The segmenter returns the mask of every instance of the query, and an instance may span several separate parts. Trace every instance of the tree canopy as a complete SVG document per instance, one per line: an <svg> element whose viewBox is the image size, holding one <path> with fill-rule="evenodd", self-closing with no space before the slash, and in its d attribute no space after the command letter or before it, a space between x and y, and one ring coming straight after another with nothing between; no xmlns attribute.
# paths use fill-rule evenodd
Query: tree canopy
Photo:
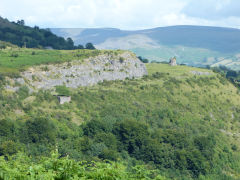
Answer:
<svg viewBox="0 0 240 180"><path fill-rule="evenodd" d="M81 45L75 46L73 41L70 37L66 39L65 39L54 34L49 30L51 29L42 29L37 26L33 27L26 26L24 20L19 20L16 22L11 22L6 19L4 19L0 17L0 40L2 41L9 42L20 47L35 48L44 48L63 49L67 50L78 49L83 49L85 48ZM86 49L95 49L95 48L92 43L87 43L86 45Z"/></svg>

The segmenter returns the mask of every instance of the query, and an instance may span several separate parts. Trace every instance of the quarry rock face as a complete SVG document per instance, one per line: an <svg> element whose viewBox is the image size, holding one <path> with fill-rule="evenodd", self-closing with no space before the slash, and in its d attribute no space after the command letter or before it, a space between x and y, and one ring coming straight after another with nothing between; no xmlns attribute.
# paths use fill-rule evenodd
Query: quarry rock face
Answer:
<svg viewBox="0 0 240 180"><path fill-rule="evenodd" d="M59 64L44 65L36 66L29 68L28 70L21 73L22 78L29 87L35 89L50 89L56 86L63 85L67 87L74 88L81 86L88 86L96 84L105 80L107 81L116 80L123 80L127 78L140 78L145 75L147 75L147 71L145 66L133 53L129 52L124 52L120 54L103 54L95 57L91 57L82 61L76 60L71 61Z"/></svg>

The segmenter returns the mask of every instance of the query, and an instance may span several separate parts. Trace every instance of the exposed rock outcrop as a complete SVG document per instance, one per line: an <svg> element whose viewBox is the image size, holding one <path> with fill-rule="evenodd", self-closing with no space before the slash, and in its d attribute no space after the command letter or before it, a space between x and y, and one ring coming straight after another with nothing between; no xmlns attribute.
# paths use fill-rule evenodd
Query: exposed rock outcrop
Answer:
<svg viewBox="0 0 240 180"><path fill-rule="evenodd" d="M61 85L66 85L66 87L76 88L80 86L88 86L96 84L105 80L109 81L112 80L123 80L127 78L139 78L143 76L143 75L147 75L147 71L145 65L137 58L135 54L127 51L120 53L108 53L86 59L83 61L74 60L60 64L42 65L29 68L28 70L21 73L22 78L16 80L22 82L24 78L24 82L31 88L36 90L39 89L50 89L56 86Z"/></svg>
<svg viewBox="0 0 240 180"><path fill-rule="evenodd" d="M195 71L191 71L192 74L201 76L202 75L208 75L206 76L213 74L209 72L207 72Z"/></svg>

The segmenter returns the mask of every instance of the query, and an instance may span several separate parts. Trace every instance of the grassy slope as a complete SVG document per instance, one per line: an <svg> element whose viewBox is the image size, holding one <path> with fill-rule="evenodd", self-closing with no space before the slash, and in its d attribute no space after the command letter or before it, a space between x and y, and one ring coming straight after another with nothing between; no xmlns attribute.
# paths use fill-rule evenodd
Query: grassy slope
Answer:
<svg viewBox="0 0 240 180"><path fill-rule="evenodd" d="M88 50L42 50L38 49L18 48L6 48L8 49L4 49L0 50L0 73L17 73L22 70L26 69L28 67L35 65L54 63L59 63L74 60L82 60L89 57L93 57L99 55L103 53L118 53L123 51L110 51Z"/></svg>
<svg viewBox="0 0 240 180"><path fill-rule="evenodd" d="M118 112L118 116L124 117L125 115L124 111L133 113L139 111L147 112L148 110L152 111L156 111L167 108L171 109L179 118L179 122L186 124L190 123L191 121L195 122L202 121L205 117L209 120L202 123L228 131L239 133L240 123L236 120L240 118L235 110L240 108L240 97L238 89L219 75L214 73L209 76L196 76L191 73L191 71L199 71L203 72L209 70L183 66L172 67L165 64L147 64L149 75L159 72L164 73L156 78L149 78L138 80L133 80L106 82L96 86L88 87L80 87L76 90L72 90L72 103L60 106L56 100L50 102L44 101L37 107L37 102L26 100L24 104L32 105L36 111L43 110L47 113L55 112L72 113L67 114L72 117L73 121L79 124L83 121L92 119L95 116L102 116L104 115ZM146 118L139 115L136 118L144 119ZM232 114L236 117L232 120ZM115 109L114 105L120 109ZM12 112L8 112L14 116L15 116ZM171 122L162 122L167 123L171 124ZM108 111L111 109L115 111ZM104 95L104 101L102 98Z"/></svg>
<svg viewBox="0 0 240 180"><path fill-rule="evenodd" d="M98 119L106 121L113 118L117 121L130 119L134 119L149 124L151 128L172 129L180 132L184 132L190 139L200 135L205 135L212 133L216 135L218 144L215 150L220 152L225 148L230 151L235 160L239 158L239 150L232 151L231 148L235 144L240 150L240 125L239 121L240 117L239 113L240 109L240 99L239 90L230 83L224 78L217 74L213 74L209 76L194 76L191 72L192 70L199 71L208 71L208 70L183 66L171 67L165 64L148 64L147 67L149 72L149 76L138 80L131 80L107 82L91 87L81 87L71 91L72 95L72 103L63 105L59 105L55 97L46 98L44 99L40 93L34 94L30 98L23 100L22 106L16 105L13 109L6 106L2 107L0 115L0 120L7 117L11 119L24 121L29 120L36 116L42 115L49 116L58 126L59 131L64 130L64 134L73 134L71 127L65 124L63 120L59 119L60 115L78 125L93 119ZM240 176L239 163L234 162L231 164L218 164L223 167L222 172L225 174L230 175L236 178ZM6 93L5 98L12 98L14 95ZM60 51L46 51L53 54ZM44 51L44 57L51 56ZM29 49L28 56L30 56L32 50ZM21 112L16 116L16 111ZM37 53L43 53L40 49ZM154 73L159 72L159 74Z"/></svg>

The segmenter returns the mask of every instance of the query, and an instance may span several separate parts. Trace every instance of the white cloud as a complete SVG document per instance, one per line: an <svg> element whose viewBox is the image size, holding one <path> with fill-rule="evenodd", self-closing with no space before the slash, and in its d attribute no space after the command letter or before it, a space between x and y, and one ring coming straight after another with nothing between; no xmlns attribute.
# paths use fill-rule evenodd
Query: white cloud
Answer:
<svg viewBox="0 0 240 180"><path fill-rule="evenodd" d="M207 19L218 20L223 18L227 18L232 16L239 17L240 15L240 1L238 0L201 0L195 1L197 0L191 0L183 10L181 11L189 16Z"/></svg>
<svg viewBox="0 0 240 180"><path fill-rule="evenodd" d="M240 15L238 8L240 4L238 0L187 0L139 0L1 0L0 9L0 15L11 20L25 19L26 23L32 26L37 25L41 27L75 27L79 28L92 27L113 27L125 29L139 29L163 26L184 24L201 25L209 25L235 27L239 27Z"/></svg>

